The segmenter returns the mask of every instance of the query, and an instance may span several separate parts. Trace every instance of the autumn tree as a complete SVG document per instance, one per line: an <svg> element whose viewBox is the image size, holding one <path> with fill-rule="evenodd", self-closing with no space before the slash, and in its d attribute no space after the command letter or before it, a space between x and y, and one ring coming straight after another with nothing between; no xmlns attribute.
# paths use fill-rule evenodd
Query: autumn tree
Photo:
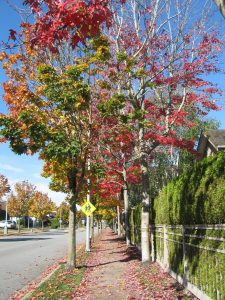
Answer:
<svg viewBox="0 0 225 300"><path fill-rule="evenodd" d="M205 21L210 8L206 6L201 19L192 18L191 13L194 9L195 4L188 1L163 1L154 0L149 2L128 0L122 4L112 5L113 17L112 25L106 33L111 39L112 60L105 74L104 83L105 89L108 93L108 98L104 98L101 102L115 105L115 98L123 113L124 122L128 122L137 133L136 153L141 167L142 185L142 222L141 226L142 244L142 262L150 261L149 241L149 216L151 193L149 186L151 178L149 168L155 153L159 147L168 145L179 148L184 148L193 153L194 141L183 138L181 128L196 126L188 117L191 111L199 115L205 115L211 109L217 109L215 102L210 100L220 91L204 78L202 74L206 75L212 72L217 72L216 58L221 49L221 42L214 30L210 31L205 30Z"/></svg>
<svg viewBox="0 0 225 300"><path fill-rule="evenodd" d="M75 262L74 250L75 248L75 215L78 192L82 184L85 170L85 166L88 150L88 139L87 135L88 125L89 88L81 76L83 68L77 64L73 66L58 69L52 65L44 64L44 57L41 64L37 53L28 48L29 53L25 56L21 55L20 68L14 67L7 71L12 80L4 85L5 91L5 100L8 105L9 113L5 116L1 116L2 135L10 141L10 146L14 152L20 154L24 153L31 154L36 152L40 152L40 157L51 164L60 165L66 175L66 189L69 195L70 203L70 232L69 236L71 240L68 251L68 266L74 266ZM12 56L5 58L10 60ZM15 60L18 63L18 55Z"/></svg>
<svg viewBox="0 0 225 300"><path fill-rule="evenodd" d="M5 175L0 174L0 199L6 194L9 192L10 192L10 185L9 185L7 177L3 176Z"/></svg>
<svg viewBox="0 0 225 300"><path fill-rule="evenodd" d="M128 0L126 1L110 1L107 6L105 12L112 17L109 29L106 34L111 40L112 60L105 73L104 90L107 96L102 99L112 106L118 105L120 110L125 112L128 121L132 120L133 129L137 131L138 141L136 149L141 167L143 192L142 199L142 260L147 262L150 258L149 249L149 209L150 205L148 168L155 151L159 145L171 145L175 147L185 148L192 151L193 143L183 138L177 128L195 126L187 117L190 111L194 110L198 113L206 113L210 109L216 109L216 105L210 101L213 94L218 91L208 82L202 79L202 74L216 71L215 58L220 48L220 42L213 31L205 31L204 23L207 18L207 11L211 9L204 5L204 11L200 11L203 19L191 18L191 12L196 11L197 5L188 1L180 2L166 0L162 1L154 0L148 2L144 1ZM38 18L38 22L42 22L40 29L48 24L53 25L52 16L57 16L54 11L63 13L70 2L66 1L64 7L48 6L48 14L46 19ZM49 43L58 41L62 38L57 34L57 29L68 28L66 22L65 27L51 27L51 35L56 34L56 38L51 39ZM38 3L33 1L28 1L31 5L36 3L37 14L40 7ZM48 39L43 39L43 43L48 43ZM68 41L68 35L62 34ZM40 36L37 29L36 36ZM106 11L111 10L111 15ZM80 35L86 39L86 35ZM78 45L75 40L74 45Z"/></svg>
<svg viewBox="0 0 225 300"><path fill-rule="evenodd" d="M61 224L68 224L69 218L69 206L67 202L63 201L57 208L56 212L56 216L55 217L60 220Z"/></svg>
<svg viewBox="0 0 225 300"><path fill-rule="evenodd" d="M102 197L106 199L118 198L118 194L122 193L122 196L124 204L125 226L126 245L130 245L131 241L130 236L130 223L129 225L130 208L129 193L128 188L130 183L136 183L140 182L140 177L139 166L134 157L134 142L135 138L129 128L126 128L125 124L121 124L117 118L111 114L113 112L107 112L105 107L100 106L99 109L109 115L107 120L105 116L102 126L102 130L100 129L99 141L98 146L101 151L100 163L104 171L104 176L99 181L98 185L101 189Z"/></svg>
<svg viewBox="0 0 225 300"><path fill-rule="evenodd" d="M53 52L58 52L58 44L62 41L68 41L69 44L75 48L79 44L86 43L86 40L99 34L102 24L110 25L111 13L108 7L108 0L91 0L87 1L81 0L77 1L71 0L67 0L63 1L59 0L52 1L46 0L41 1L33 0L25 0L24 2L32 11L36 21L28 27L32 38L32 45L38 45L43 48L47 47Z"/></svg>
<svg viewBox="0 0 225 300"><path fill-rule="evenodd" d="M73 267L75 263L75 227L76 205L84 180L86 169L86 164L92 137L92 118L95 106L94 102L94 88L89 88L93 82L91 76L96 74L95 65L104 61L109 52L107 39L99 35L91 40L84 46L79 45L79 49L73 50L68 43L57 43L57 50L52 53L48 50L44 51L41 46L34 45L30 39L30 24L23 24L24 40L17 53L13 54L2 53L3 67L10 80L4 84L5 93L4 98L10 113L1 116L0 124L3 140L9 140L11 149L18 154L32 154L39 151L40 158L46 162L47 175L53 178L52 187L57 176L57 167L61 170L63 175L60 180L64 180L64 189L67 193L70 206L68 261L68 267Z"/></svg>
<svg viewBox="0 0 225 300"><path fill-rule="evenodd" d="M44 230L44 220L45 220L47 215L51 213L55 208L55 206L54 202L50 199L46 193L43 193L39 191L35 191L33 194L32 198L32 202L29 210L30 214L40 220L41 220L42 226L42 230Z"/></svg>
<svg viewBox="0 0 225 300"><path fill-rule="evenodd" d="M205 31L204 25L206 14L202 13L203 18L199 20L189 17L195 9L189 1L185 1L153 0L148 2L132 0L122 1L79 1L75 3L71 0L63 1L45 1L27 0L26 3L31 6L35 14L35 24L27 26L31 39L32 49L45 46L50 48L54 55L59 54L60 42L66 41L77 50L83 42L87 47L89 38L98 33L102 24L106 24L105 34L111 41L111 61L102 68L101 76L105 80L100 80L98 88L96 82L94 91L99 95L102 106L117 107L123 116L123 121L129 124L138 137L135 149L141 170L143 191L142 196L142 262L149 261L150 257L149 248L149 215L150 199L148 167L156 150L159 145L168 145L193 150L193 142L185 139L181 136L179 128L194 126L187 117L192 110L204 114L211 109L217 109L215 103L211 101L213 95L218 91L210 83L203 79L203 74L216 71L216 57L220 48L220 41L215 32ZM55 64L50 66L40 66L38 77L44 89L39 90L38 98L31 90L31 84L27 89L27 81L23 78L23 83L15 86L15 81L24 77L14 69L9 76L14 82L9 82L5 87L6 95L5 99L10 107L10 118L2 118L3 129L2 133L4 137L11 141L11 147L15 149L15 145L20 148L20 152L33 151L42 151L42 157L52 161L65 162L68 169L71 165L75 166L68 177L68 182L72 182L71 192L74 196L77 176L82 174L76 164L86 155L80 153L73 144L72 150L65 145L68 132L74 133L67 109L65 115L65 107L72 107L75 115L85 115L83 108L90 98L90 89L86 95L77 93L86 90L73 87L72 82L83 83L82 71L77 76L77 65L75 65L75 79L74 76L74 65L71 73L68 68L57 69ZM97 39L92 49L99 58L110 59L108 39ZM9 95L16 95L18 89L24 97L20 98L21 111ZM28 105L23 105L24 100L30 104L30 116L23 117L22 112ZM83 129L86 119L79 118L82 122L74 127ZM76 57L80 60L84 51L80 51ZM93 80L89 80L84 87L89 88ZM72 158L60 155L72 152ZM65 118L68 122L61 124L58 120ZM91 67L96 62L91 55ZM63 136L58 129L63 127L64 131ZM63 87L69 88L69 92L65 93ZM31 118L39 126L30 123ZM74 104L78 102L83 102L78 107ZM16 57L4 57L9 60ZM63 141L62 145L59 150L58 145ZM34 116L35 109L39 112ZM86 17L85 27L83 21ZM44 57L44 51L40 57ZM61 104L65 105L63 110Z"/></svg>
<svg viewBox="0 0 225 300"><path fill-rule="evenodd" d="M0 174L0 218L5 218L5 212L3 211L1 211L2 207L1 201L3 196L4 196L8 193L10 192L10 185L9 185L7 177L6 177L2 174Z"/></svg>
<svg viewBox="0 0 225 300"><path fill-rule="evenodd" d="M8 197L8 210L10 215L18 218L18 230L20 233L20 221L21 217L24 217L29 215L30 205L31 207L34 191L35 193L35 186L26 181L21 181L23 182L17 182L14 187L14 191L12 191Z"/></svg>
<svg viewBox="0 0 225 300"><path fill-rule="evenodd" d="M111 18L111 13L109 9L107 0L101 1L79 1L75 3L73 0L67 0L62 3L58 1L50 2L48 0L40 2L31 0L28 0L24 3L31 7L36 19L33 25L29 25L29 29L32 47L40 46L42 48L48 48L53 53L58 53L62 41L66 42L76 50L76 46L80 50L80 46L83 42L87 47L87 42L91 37L99 35L102 24L106 24L107 28L110 24ZM95 59L91 54L90 64L104 60L108 52L106 39L97 39L97 42L93 42L93 49L96 53ZM78 57L82 57L82 51L79 52ZM88 132L90 141L90 127ZM75 232L74 232L69 236L75 236ZM89 84L93 82L92 80L88 80ZM12 39L15 35L14 31L13 33ZM89 120L89 125L93 122ZM69 161L67 165L71 165ZM84 174L83 170L80 174ZM73 246L70 252L73 251ZM85 24L83 21L85 18Z"/></svg>

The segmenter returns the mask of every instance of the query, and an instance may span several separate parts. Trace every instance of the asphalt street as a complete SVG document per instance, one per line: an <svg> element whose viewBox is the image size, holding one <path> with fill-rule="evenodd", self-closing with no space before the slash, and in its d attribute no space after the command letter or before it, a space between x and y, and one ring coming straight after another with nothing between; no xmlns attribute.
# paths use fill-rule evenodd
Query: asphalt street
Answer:
<svg viewBox="0 0 225 300"><path fill-rule="evenodd" d="M10 296L17 290L19 290L25 286L40 275L58 259L65 257L67 249L67 239L68 235L65 231L58 230L37 234L29 234L21 236L15 236L0 237L0 300L8 300ZM77 229L77 243L78 245L85 242L85 231Z"/></svg>

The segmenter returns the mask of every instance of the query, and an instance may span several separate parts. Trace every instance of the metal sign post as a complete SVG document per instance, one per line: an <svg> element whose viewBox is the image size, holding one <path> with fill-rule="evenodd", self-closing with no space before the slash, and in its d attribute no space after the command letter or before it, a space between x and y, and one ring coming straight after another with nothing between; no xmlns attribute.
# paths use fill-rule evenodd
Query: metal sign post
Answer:
<svg viewBox="0 0 225 300"><path fill-rule="evenodd" d="M90 250L90 216L96 209L94 205L90 202L90 198L88 202L88 199L83 205L81 208L81 210L86 216L86 251L89 252Z"/></svg>
<svg viewBox="0 0 225 300"><path fill-rule="evenodd" d="M94 205L90 202L90 157L88 160L88 172L87 187L88 185L87 194L87 199L85 203L81 206L81 210L86 216L86 251L89 252L90 252L90 216L96 209Z"/></svg>
<svg viewBox="0 0 225 300"><path fill-rule="evenodd" d="M90 217L88 214L86 217L86 252L90 252ZM88 157L88 169L87 186L87 202L89 205L90 199L90 157Z"/></svg>
<svg viewBox="0 0 225 300"><path fill-rule="evenodd" d="M8 201L6 201L6 207L5 220L4 235L7 235L8 233L8 226L7 228L8 219L7 221L8 214L7 207L8 209L7 205L8 207Z"/></svg>

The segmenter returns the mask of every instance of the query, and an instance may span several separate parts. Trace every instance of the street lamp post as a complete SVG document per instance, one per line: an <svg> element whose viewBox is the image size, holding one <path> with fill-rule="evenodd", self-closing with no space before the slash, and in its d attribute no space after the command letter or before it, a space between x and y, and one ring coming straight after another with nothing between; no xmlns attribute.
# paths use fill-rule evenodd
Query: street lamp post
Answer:
<svg viewBox="0 0 225 300"><path fill-rule="evenodd" d="M8 233L7 220L8 222L7 217L7 209L8 211L7 204L7 199L6 201L6 208L5 221L4 234L5 235L9 234Z"/></svg>

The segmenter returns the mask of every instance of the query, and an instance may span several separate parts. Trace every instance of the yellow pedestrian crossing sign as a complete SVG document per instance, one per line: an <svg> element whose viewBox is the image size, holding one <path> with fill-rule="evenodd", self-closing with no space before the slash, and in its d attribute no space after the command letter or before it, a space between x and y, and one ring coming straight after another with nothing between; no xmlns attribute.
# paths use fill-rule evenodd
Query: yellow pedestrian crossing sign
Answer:
<svg viewBox="0 0 225 300"><path fill-rule="evenodd" d="M87 215L85 216L90 216L96 209L94 205L89 201L86 201L82 207L81 206L81 211L85 214Z"/></svg>

